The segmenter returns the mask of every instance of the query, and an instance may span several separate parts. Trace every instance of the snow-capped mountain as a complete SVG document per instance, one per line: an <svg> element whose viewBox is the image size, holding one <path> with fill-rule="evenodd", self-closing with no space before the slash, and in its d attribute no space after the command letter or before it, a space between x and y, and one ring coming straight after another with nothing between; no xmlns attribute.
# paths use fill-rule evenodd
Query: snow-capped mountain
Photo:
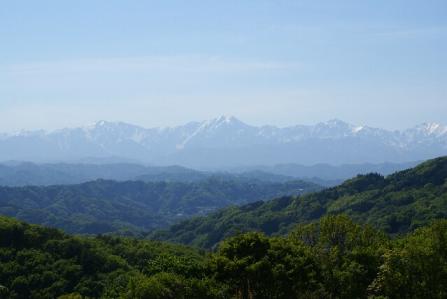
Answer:
<svg viewBox="0 0 447 299"><path fill-rule="evenodd" d="M114 157L156 164L177 164L196 167L210 167L258 164L297 163L304 164L327 163L333 164L352 163L361 163L400 162L421 160L447 154L447 127L440 124L427 123L402 131L392 131L364 126L357 126L338 120L332 120L311 126L299 125L282 128L271 126L256 127L244 123L234 117L224 116L201 122L191 122L182 126L168 128L144 128L126 123L101 121L89 126L78 128L68 128L50 132L42 131L24 131L14 134L0 134L0 160L57 161L77 161L88 158L104 159Z"/></svg>

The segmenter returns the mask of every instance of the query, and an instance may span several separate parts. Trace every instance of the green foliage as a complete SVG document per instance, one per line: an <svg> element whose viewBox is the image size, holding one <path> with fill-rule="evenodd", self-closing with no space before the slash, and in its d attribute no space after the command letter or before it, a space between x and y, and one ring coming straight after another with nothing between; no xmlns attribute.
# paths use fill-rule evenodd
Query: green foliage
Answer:
<svg viewBox="0 0 447 299"><path fill-rule="evenodd" d="M160 272L149 277L145 276L140 276L135 278L129 282L128 289L124 297L131 299L210 299L229 298L226 294L224 289L213 281L207 279L189 278L170 272Z"/></svg>
<svg viewBox="0 0 447 299"><path fill-rule="evenodd" d="M385 235L378 232L368 226L360 226L354 223L347 217L343 215L324 217L317 223L299 226L292 231L289 238L296 242L303 244L311 251L314 258L319 264L320 268L321 282L324 287L321 292L340 298L361 298L365 296L365 291L375 277L378 268L380 264L382 255L389 246L389 241Z"/></svg>
<svg viewBox="0 0 447 299"><path fill-rule="evenodd" d="M232 293L237 294L237 298L293 298L299 294L315 291L318 285L316 280L318 269L317 265L305 247L298 246L284 238L268 238L260 233L251 232L231 238L220 245L218 252L211 261L211 266L216 279L223 282L229 286Z"/></svg>
<svg viewBox="0 0 447 299"><path fill-rule="evenodd" d="M57 230L27 224L5 217L0 217L0 298L22 299L29 298L77 298L182 299L224 299L357 298L445 298L447 294L447 220L439 220L406 236L393 239L367 225L357 225L345 215L323 217L318 223L297 225L287 237L269 237L259 232L250 232L237 235L221 242L215 252L204 252L191 248L166 243L111 236L83 237L68 236Z"/></svg>
<svg viewBox="0 0 447 299"><path fill-rule="evenodd" d="M369 224L392 235L399 235L407 233L428 224L433 220L447 218L447 156L423 163L415 168L396 173L385 178L377 174L360 175L338 186L318 192L295 197L284 197L265 202L257 202L239 207L232 207L216 212L205 217L198 217L184 221L172 226L168 230L158 231L151 234L152 238L182 243L210 249L222 240L239 232L256 230L264 232L268 235L282 235L291 231L296 223L307 223L314 222L326 215L346 214L356 222Z"/></svg>
<svg viewBox="0 0 447 299"><path fill-rule="evenodd" d="M0 283L1 281L0 293L3 297L12 298L62 298L100 298L117 298L126 292L131 281L143 275L149 265L161 260L188 261L194 271L188 272L190 268L183 266L178 268L172 267L166 270L178 271L183 270L183 275L193 277L199 274L198 269L203 269L204 256L194 249L158 242L106 236L90 237L78 237L66 235L57 230L27 224L5 217L0 217Z"/></svg>
<svg viewBox="0 0 447 299"><path fill-rule="evenodd" d="M434 222L431 226L416 230L414 234L401 239L395 242L394 246L383 255L383 263L379 268L379 273L370 288L371 292L391 298L447 298L447 220Z"/></svg>

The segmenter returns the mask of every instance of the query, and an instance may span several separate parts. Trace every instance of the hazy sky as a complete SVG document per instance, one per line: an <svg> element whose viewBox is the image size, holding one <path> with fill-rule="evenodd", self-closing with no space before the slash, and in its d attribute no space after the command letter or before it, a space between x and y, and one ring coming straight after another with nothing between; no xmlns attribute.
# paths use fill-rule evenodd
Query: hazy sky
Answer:
<svg viewBox="0 0 447 299"><path fill-rule="evenodd" d="M283 126L293 124L310 124L334 118L338 118L354 123L389 128L403 128L427 121L447 123L447 1L378 0L362 1L298 1L238 1L138 1L128 0L27 1L2 1L0 8L0 131L37 128L49 129L90 123L100 119L125 121L145 126L176 125L192 120L209 119L222 114L233 115L251 124L273 124Z"/></svg>

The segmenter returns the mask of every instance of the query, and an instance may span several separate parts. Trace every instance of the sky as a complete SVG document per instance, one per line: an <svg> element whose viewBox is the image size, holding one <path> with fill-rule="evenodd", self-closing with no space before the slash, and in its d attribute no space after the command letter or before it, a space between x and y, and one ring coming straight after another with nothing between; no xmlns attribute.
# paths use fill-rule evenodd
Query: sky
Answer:
<svg viewBox="0 0 447 299"><path fill-rule="evenodd" d="M85 125L99 120L122 121L148 127L180 125L189 121L209 119L222 115L232 115L252 125L270 124L280 126L311 124L336 118L356 124L393 129L401 129L425 122L447 123L447 0L428 0L302 1L298 0L194 1L81 0L75 1L1 1L0 10L0 131L9 132L24 129L52 129Z"/></svg>

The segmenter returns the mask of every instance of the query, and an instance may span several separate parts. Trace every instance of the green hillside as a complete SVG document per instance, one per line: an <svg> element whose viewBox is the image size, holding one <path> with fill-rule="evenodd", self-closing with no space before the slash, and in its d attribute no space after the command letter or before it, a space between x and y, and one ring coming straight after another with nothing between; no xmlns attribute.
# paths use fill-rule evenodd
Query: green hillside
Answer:
<svg viewBox="0 0 447 299"><path fill-rule="evenodd" d="M288 194L297 194L322 189L317 185L301 181L279 182L265 182L257 180L210 178L199 182L184 183L178 182L152 182L130 181L122 182L99 180L76 185L37 186L17 187L0 187L0 214L11 216L28 222L60 228L69 233L119 233L123 234L141 232L156 228L164 227L182 219L195 215L203 215L215 210L226 206L246 203L261 199L267 199Z"/></svg>
<svg viewBox="0 0 447 299"><path fill-rule="evenodd" d="M344 214L349 215L355 222L369 224L390 234L400 234L408 232L427 224L432 220L447 218L447 157L441 157L421 164L414 168L396 173L386 177L375 174L361 175L349 180L338 186L314 193L296 197L282 197L266 202L260 201L237 207L233 206L222 210L205 217L197 217L172 226L167 231L159 231L152 234L153 238L172 241L207 248L211 248L221 240L238 232L257 230L265 232L270 235L283 234L289 231L297 223L308 223L316 220L325 215Z"/></svg>

